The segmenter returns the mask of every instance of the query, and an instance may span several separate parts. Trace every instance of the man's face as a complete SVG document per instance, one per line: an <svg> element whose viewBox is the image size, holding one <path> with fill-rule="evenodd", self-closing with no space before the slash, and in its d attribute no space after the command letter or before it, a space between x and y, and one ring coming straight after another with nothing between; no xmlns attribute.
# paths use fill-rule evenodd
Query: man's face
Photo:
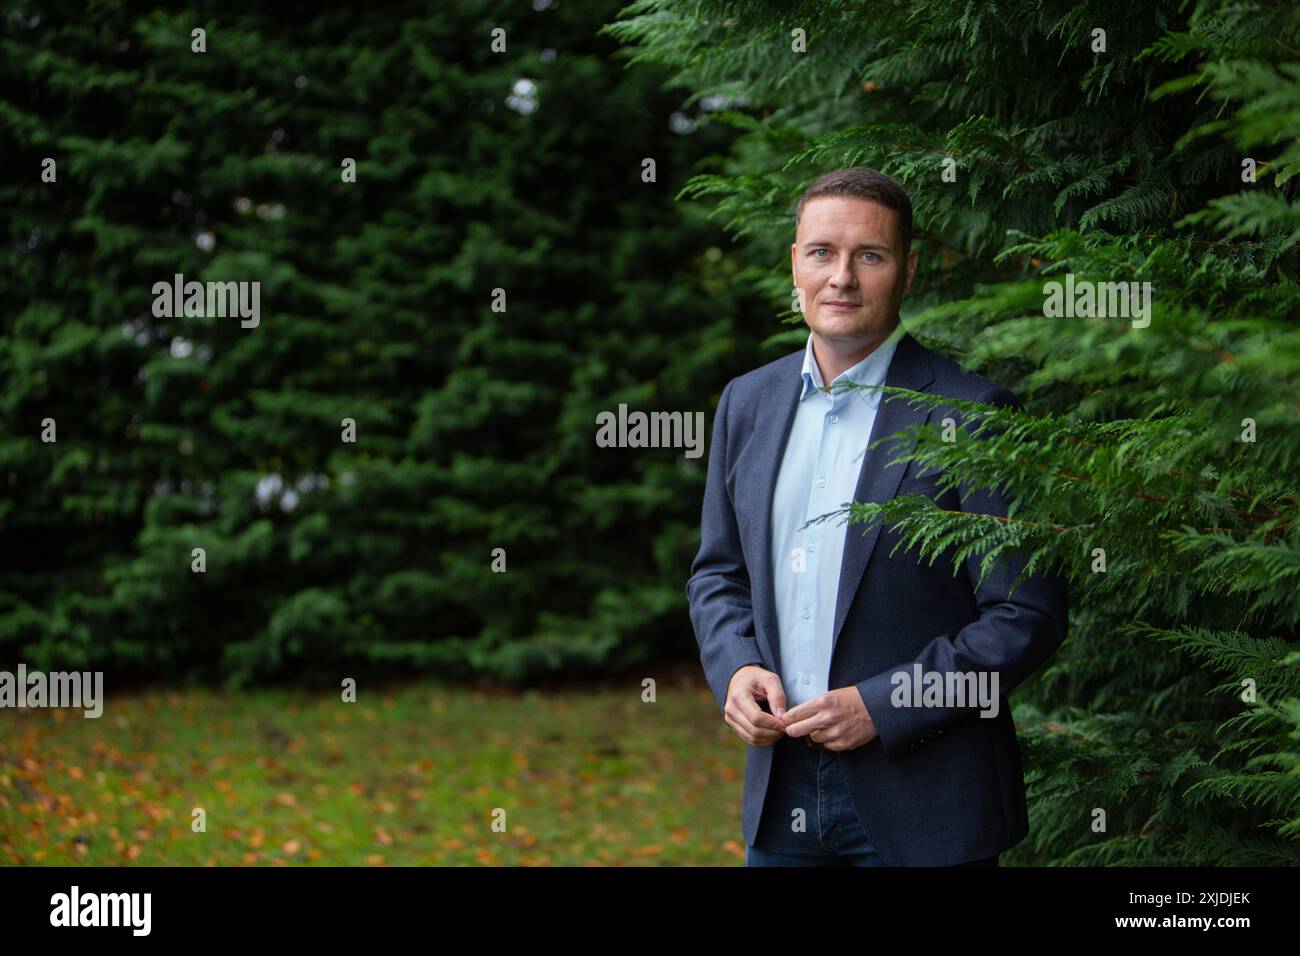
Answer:
<svg viewBox="0 0 1300 956"><path fill-rule="evenodd" d="M916 250L904 255L895 211L876 202L844 197L819 197L805 204L792 249L792 269L795 287L801 291L802 308L808 325L820 339L850 346L876 343L892 332L902 295L910 289L917 262Z"/></svg>

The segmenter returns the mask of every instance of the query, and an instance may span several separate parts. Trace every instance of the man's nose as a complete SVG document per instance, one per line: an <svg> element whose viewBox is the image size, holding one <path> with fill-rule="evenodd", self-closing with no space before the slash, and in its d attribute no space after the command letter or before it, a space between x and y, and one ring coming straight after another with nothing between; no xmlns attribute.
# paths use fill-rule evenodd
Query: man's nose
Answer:
<svg viewBox="0 0 1300 956"><path fill-rule="evenodd" d="M830 281L832 286L838 288L849 287L855 284L856 278L850 264L848 259L840 261Z"/></svg>

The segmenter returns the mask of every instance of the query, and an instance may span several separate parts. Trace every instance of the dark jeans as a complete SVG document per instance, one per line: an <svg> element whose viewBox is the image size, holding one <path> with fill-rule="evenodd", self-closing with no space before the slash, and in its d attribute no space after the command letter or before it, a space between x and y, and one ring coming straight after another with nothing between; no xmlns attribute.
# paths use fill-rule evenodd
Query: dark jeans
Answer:
<svg viewBox="0 0 1300 956"><path fill-rule="evenodd" d="M776 744L768 792L754 845L746 847L746 866L884 866L866 834L852 804L838 752L810 747L807 738L782 737ZM969 862L958 866L998 866L997 855L990 858ZM795 829L795 809L803 809L803 833Z"/></svg>

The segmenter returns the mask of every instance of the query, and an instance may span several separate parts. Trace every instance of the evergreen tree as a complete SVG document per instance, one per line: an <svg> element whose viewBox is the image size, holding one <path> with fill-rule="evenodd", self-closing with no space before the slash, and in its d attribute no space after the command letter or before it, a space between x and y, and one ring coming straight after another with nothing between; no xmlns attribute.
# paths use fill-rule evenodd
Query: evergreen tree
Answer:
<svg viewBox="0 0 1300 956"><path fill-rule="evenodd" d="M659 70L625 70L599 28L617 14L618 4L404 4L301 11L273 4L231 3L198 17L186 3L139 15L124 1L6 12L0 59L0 140L11 145L0 193L7 239L0 254L9 300L0 338L0 663L108 669L112 688L143 677L303 678L330 685L363 671L514 678L615 667L693 647L681 584L694 547L705 460L678 449L597 448L596 413L619 407L703 411L721 391L715 374L752 366L758 347L740 331L747 303L732 293L722 230L699 211L683 216L672 199L698 161L736 136L663 86ZM178 274L188 281L259 281L260 321L154 314L154 285ZM54 420L56 441L42 441L43 420Z"/></svg>
<svg viewBox="0 0 1300 956"><path fill-rule="evenodd" d="M863 164L893 175L913 197L921 264L902 321L919 340L1015 391L1024 408L995 408L917 393L909 400L957 408L964 428L951 443L933 425L917 430L916 460L945 469L947 482L1001 488L1014 500L1011 520L942 511L924 497L852 506L855 522L880 521L899 532L920 561L1026 554L1029 570L1058 565L1070 577L1070 635L1047 667L1015 692L1016 718L1027 754L1032 835L1014 854L1020 862L1105 865L1293 865L1300 861L1300 541L1297 457L1300 452L1300 331L1297 327L1300 138L1300 12L1294 6L1205 0L1195 3L1027 2L812 3L637 0L610 29L644 61L664 65L697 97L733 97L738 109L723 116L744 133L722 173L694 177L685 194L710 200L759 265L746 274L797 326L771 337L772 356L801 344L807 332L792 307L788 253L795 201L806 183L828 169ZM1149 316L1054 314L1051 282L1152 284Z"/></svg>

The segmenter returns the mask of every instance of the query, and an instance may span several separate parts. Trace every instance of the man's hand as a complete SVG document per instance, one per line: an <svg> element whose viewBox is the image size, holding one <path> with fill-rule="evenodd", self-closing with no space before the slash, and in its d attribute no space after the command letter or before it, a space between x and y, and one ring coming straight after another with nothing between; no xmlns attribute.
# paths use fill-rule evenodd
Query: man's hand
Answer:
<svg viewBox="0 0 1300 956"><path fill-rule="evenodd" d="M808 735L827 749L835 751L854 749L868 743L877 737L875 725L857 688L851 686L835 689L798 705L785 712L783 719L785 734L794 737Z"/></svg>
<svg viewBox="0 0 1300 956"><path fill-rule="evenodd" d="M771 746L784 735L785 727L780 718L785 712L786 701L779 675L757 665L746 665L736 670L729 683L723 719L734 732L748 743L757 746ZM761 701L767 701L772 713L765 712L760 706Z"/></svg>

